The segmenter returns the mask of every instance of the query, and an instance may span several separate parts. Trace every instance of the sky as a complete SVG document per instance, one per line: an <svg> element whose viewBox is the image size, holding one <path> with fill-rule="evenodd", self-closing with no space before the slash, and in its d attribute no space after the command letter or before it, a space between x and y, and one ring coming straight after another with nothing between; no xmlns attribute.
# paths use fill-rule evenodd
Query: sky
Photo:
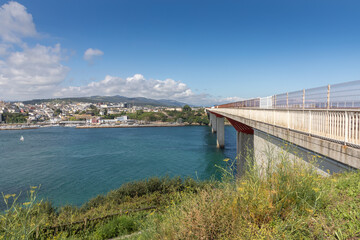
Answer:
<svg viewBox="0 0 360 240"><path fill-rule="evenodd" d="M104 95L110 96L145 97L157 99L171 99L198 105L209 105L271 95L360 79L360 0L257 0L247 1L177 0L36 0L0 1L0 100L26 100L38 98L50 98Z"/></svg>

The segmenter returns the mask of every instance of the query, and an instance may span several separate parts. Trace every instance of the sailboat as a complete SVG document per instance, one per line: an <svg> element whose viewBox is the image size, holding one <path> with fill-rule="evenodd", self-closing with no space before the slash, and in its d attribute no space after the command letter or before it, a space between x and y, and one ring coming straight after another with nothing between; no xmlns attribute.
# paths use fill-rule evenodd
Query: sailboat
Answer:
<svg viewBox="0 0 360 240"><path fill-rule="evenodd" d="M20 141L24 141L24 137L22 135L20 138Z"/></svg>

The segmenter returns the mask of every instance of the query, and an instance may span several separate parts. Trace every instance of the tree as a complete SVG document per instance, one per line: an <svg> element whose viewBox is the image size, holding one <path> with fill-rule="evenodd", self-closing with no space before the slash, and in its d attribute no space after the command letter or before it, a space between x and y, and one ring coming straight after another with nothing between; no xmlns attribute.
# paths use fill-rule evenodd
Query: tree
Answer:
<svg viewBox="0 0 360 240"><path fill-rule="evenodd" d="M6 123L26 123L27 119L26 116L23 115L19 113L4 113L4 118Z"/></svg>
<svg viewBox="0 0 360 240"><path fill-rule="evenodd" d="M54 112L54 115L60 115L62 112L62 110L58 108L58 110L57 108Z"/></svg>
<svg viewBox="0 0 360 240"><path fill-rule="evenodd" d="M189 105L185 105L184 107L183 105L182 111L185 112L191 112L192 110L190 106Z"/></svg>

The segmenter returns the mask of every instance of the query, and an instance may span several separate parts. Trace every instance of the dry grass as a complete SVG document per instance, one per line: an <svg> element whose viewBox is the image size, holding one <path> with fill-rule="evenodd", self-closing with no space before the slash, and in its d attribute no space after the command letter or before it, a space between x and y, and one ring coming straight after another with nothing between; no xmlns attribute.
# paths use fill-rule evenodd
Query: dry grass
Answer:
<svg viewBox="0 0 360 240"><path fill-rule="evenodd" d="M286 154L275 155L276 161L271 161L273 166L268 166L266 173L260 171L256 165L248 166L246 174L239 179L222 183L219 188L207 188L196 194L189 194L183 197L181 204L173 206L166 213L155 216L151 221L152 232L142 238L163 239L294 239L335 238L337 230L330 226L328 216L335 212L328 211L334 205L332 196L334 196L332 184L337 183L332 178L321 176L311 165L287 158ZM351 227L357 229L358 225Z"/></svg>

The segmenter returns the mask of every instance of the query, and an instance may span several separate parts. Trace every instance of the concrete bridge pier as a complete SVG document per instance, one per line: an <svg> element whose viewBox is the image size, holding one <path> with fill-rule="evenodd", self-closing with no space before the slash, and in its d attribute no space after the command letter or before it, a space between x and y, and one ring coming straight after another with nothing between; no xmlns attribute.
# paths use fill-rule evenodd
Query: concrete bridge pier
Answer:
<svg viewBox="0 0 360 240"><path fill-rule="evenodd" d="M215 133L217 130L217 128L216 115L212 113L210 113L210 121L211 125L212 133Z"/></svg>
<svg viewBox="0 0 360 240"><path fill-rule="evenodd" d="M240 131L237 131L236 145L237 147L237 158L236 156L238 168L237 166L238 175L243 175L248 165L253 164L254 158L254 134L252 133L244 133Z"/></svg>
<svg viewBox="0 0 360 240"><path fill-rule="evenodd" d="M224 137L224 130L225 132L224 125L224 117L219 117L215 116L216 118L217 137L217 147L220 148L224 148L224 142L225 144Z"/></svg>

